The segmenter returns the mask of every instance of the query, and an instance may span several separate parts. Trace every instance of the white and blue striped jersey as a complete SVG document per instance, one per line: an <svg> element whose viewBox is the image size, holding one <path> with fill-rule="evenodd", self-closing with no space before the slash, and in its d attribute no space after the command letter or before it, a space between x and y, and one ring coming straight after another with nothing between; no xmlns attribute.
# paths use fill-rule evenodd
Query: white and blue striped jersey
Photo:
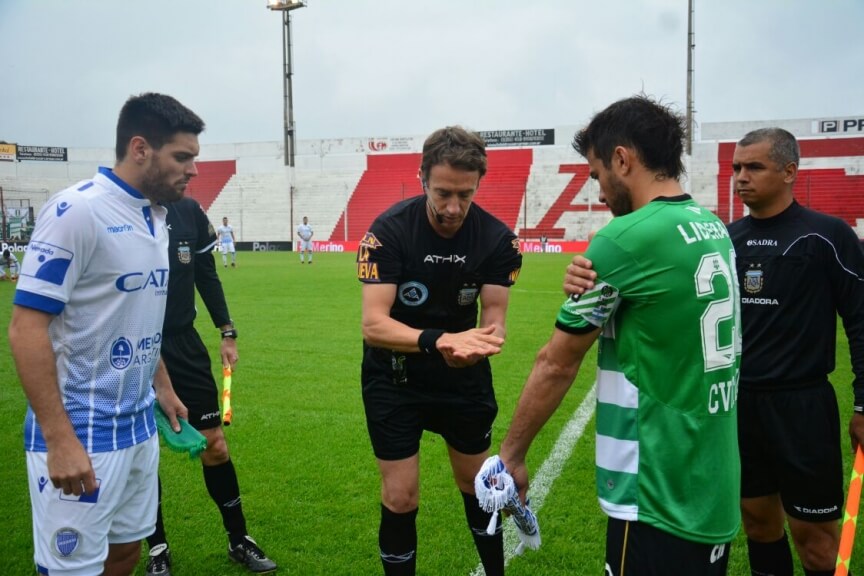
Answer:
<svg viewBox="0 0 864 576"><path fill-rule="evenodd" d="M78 437L89 453L123 449L149 439L156 431L152 406L155 398L152 383L160 352L168 282L168 237L164 208L156 206L106 168L100 168L98 174L53 196L40 211L21 270L14 304L56 315L49 324L49 334L56 360L58 383L64 406ZM32 409L28 406L25 422L25 450L46 452L46 445Z"/></svg>

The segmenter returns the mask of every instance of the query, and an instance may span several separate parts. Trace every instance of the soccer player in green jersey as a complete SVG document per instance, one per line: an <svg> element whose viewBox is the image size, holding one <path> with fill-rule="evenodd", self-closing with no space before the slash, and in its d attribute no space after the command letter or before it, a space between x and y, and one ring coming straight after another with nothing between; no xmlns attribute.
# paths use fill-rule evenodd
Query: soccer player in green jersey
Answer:
<svg viewBox="0 0 864 576"><path fill-rule="evenodd" d="M614 103L594 117L575 137L573 147L588 160L591 176L599 182L601 199L616 217L593 238L586 253L598 275L593 290L571 297L562 305L550 340L539 352L499 454L524 495L529 482L525 459L531 443L571 386L586 353L598 339L596 484L601 509L608 515L605 573L612 576L683 575L715 576L727 573L729 546L740 526L739 497L740 476L736 428L736 402L740 357L740 315L733 247L723 223L683 192L678 180L683 171L683 122L679 114L645 96L637 96Z"/></svg>

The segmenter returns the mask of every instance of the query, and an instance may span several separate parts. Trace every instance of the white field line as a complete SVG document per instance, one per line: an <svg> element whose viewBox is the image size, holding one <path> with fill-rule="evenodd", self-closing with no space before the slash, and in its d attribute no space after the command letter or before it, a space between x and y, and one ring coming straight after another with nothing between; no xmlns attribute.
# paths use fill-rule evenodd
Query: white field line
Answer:
<svg viewBox="0 0 864 576"><path fill-rule="evenodd" d="M537 514L542 536L542 518L539 513L548 494L570 456L575 445L584 432L586 426L593 415L596 404L596 381L560 434L551 452L537 473L531 480L529 493L532 510ZM519 543L514 523L505 518L504 527L504 541L505 567L515 555L515 551ZM484 576L482 565L478 564L470 576Z"/></svg>

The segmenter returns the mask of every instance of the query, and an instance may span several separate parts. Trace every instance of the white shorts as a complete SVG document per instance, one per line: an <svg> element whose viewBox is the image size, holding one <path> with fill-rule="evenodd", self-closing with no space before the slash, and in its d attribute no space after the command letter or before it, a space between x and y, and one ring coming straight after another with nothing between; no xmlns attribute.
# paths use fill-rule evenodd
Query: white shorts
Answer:
<svg viewBox="0 0 864 576"><path fill-rule="evenodd" d="M225 242L221 243L221 252L226 254L229 253L235 253L235 246L233 242Z"/></svg>
<svg viewBox="0 0 864 576"><path fill-rule="evenodd" d="M157 512L159 447L158 436L154 435L149 440L132 447L112 452L89 454L99 486L95 494L67 495L52 485L47 471L47 452L25 452L32 510L33 536L35 550L34 559L41 573L66 576L96 576L102 574L109 544L119 544L139 541L154 532Z"/></svg>
<svg viewBox="0 0 864 576"><path fill-rule="evenodd" d="M305 240L301 239L299 243L299 250L297 251L312 251L312 243L311 239L309 240Z"/></svg>

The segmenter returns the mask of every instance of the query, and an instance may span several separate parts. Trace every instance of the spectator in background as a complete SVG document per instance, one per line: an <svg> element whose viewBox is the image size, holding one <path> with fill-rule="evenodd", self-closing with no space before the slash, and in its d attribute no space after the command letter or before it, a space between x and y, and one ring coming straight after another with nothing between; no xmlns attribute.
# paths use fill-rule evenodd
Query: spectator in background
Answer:
<svg viewBox="0 0 864 576"><path fill-rule="evenodd" d="M311 226L308 223L308 217L304 216L302 224L297 227L297 234L300 239L300 261L302 265L304 262L304 257L308 254L308 260L311 265L312 261L312 238L314 233Z"/></svg>
<svg viewBox="0 0 864 576"><path fill-rule="evenodd" d="M228 218L223 216L222 225L216 231L217 234L220 240L223 266L227 268L228 264L228 255L230 252L231 258L231 266L236 268L236 260L235 237L233 227L228 224Z"/></svg>
<svg viewBox="0 0 864 576"><path fill-rule="evenodd" d="M448 127L436 131L425 140L419 175L425 194L398 203L376 218L358 249L358 279L363 282L362 307L363 359L361 373L362 389L367 425L382 480L379 549L385 575L411 575L415 574L417 541L416 519L419 503L419 447L424 429L441 435L447 444L452 472L462 496L466 517L487 576L499 576L505 570L500 518L494 536L485 532L492 516L481 509L474 492L474 477L487 457L497 408L488 356L499 353L504 342L509 289L518 276L522 261L517 238L503 223L472 202L487 167L485 144L478 134L456 127Z"/></svg>
<svg viewBox="0 0 864 576"><path fill-rule="evenodd" d="M140 540L153 532L156 520L159 451L153 405L157 399L177 432L180 428L176 418L188 413L173 391L159 353L167 295L168 271L168 235L163 204L182 198L190 179L197 174L194 160L199 152L198 135L205 126L199 117L170 96L151 93L129 98L121 110L117 125L115 169L103 168L91 179L53 195L40 211L17 287L8 337L21 383L28 400L24 436L31 501L36 565L38 574L104 574L114 576L131 574L140 557Z"/></svg>

